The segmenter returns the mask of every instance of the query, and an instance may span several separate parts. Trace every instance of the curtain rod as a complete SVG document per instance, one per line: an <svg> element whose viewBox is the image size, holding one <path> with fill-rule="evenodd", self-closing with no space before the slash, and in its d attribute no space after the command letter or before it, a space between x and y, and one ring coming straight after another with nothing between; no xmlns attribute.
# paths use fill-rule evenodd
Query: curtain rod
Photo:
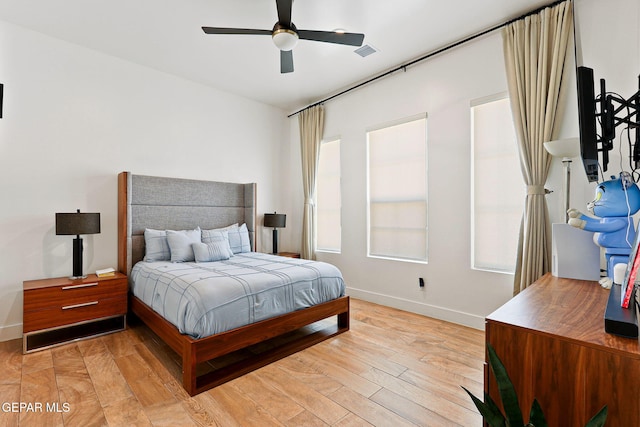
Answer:
<svg viewBox="0 0 640 427"><path fill-rule="evenodd" d="M528 12L518 17L484 30L478 33L429 53L415 59L385 72L328 97L322 100L309 105L287 116L289 118L317 105L319 105L379 79L401 70L406 71L406 68L427 59L463 44L485 35L489 33L532 15L536 14L547 8L553 7L566 1L572 0L558 0L551 3Z"/></svg>

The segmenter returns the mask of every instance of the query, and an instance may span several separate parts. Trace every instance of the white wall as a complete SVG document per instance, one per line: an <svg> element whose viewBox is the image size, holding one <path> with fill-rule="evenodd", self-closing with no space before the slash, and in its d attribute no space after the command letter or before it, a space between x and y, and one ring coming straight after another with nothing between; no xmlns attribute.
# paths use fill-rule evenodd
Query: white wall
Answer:
<svg viewBox="0 0 640 427"><path fill-rule="evenodd" d="M4 84L4 113L0 123L0 194L2 198L0 219L0 341L20 337L22 318L22 280L67 276L71 274L72 236L55 236L54 218L55 212L73 212L78 208L86 212L101 212L101 234L85 237L84 272L117 265L116 228L117 173L125 170L141 174L239 182L257 182L259 211L282 210L281 176L280 158L289 149L287 119L283 111L108 56L0 21L0 82ZM268 250L270 238L258 242Z"/></svg>
<svg viewBox="0 0 640 427"><path fill-rule="evenodd" d="M511 298L513 276L470 269L470 100L507 91L500 33L495 32L410 68L326 103L325 137L341 137L342 189L342 250L340 254L319 253L318 258L336 264L343 271L350 295L483 329L484 317ZM375 125L422 112L428 113L429 239L429 261L427 265L367 258L366 241L366 129ZM578 46L584 51L585 64L597 68L598 74L607 73L608 84L631 96L639 71L638 26L640 22L637 0L617 0L609 2L578 0L576 5L580 29ZM564 87L566 101L560 112L562 118L556 138L578 136L577 106L573 55L570 55L568 78ZM552 222L561 222L562 167L559 161L554 161L546 187L555 190L548 198ZM588 184L581 163L577 161L573 164L572 205L582 208L593 196L593 184ZM297 116L291 119L292 162L299 157L299 134ZM291 192L299 196L289 208L296 219L301 217L302 189ZM418 277L425 277L427 287L420 289L418 285ZM620 87L616 83L622 79L633 84ZM599 31L600 22L605 22L608 27Z"/></svg>

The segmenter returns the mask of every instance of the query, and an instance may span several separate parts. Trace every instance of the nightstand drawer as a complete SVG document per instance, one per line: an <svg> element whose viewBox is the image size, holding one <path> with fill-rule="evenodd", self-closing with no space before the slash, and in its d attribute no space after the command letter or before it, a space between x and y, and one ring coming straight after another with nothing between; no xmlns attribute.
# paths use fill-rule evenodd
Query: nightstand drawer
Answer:
<svg viewBox="0 0 640 427"><path fill-rule="evenodd" d="M283 257L294 258L300 258L300 253L288 252L280 252L276 255Z"/></svg>
<svg viewBox="0 0 640 427"><path fill-rule="evenodd" d="M64 306L74 305L102 299L125 295L127 294L128 284L126 278L116 278L118 279L106 280L84 281L80 283L70 282L57 286L25 290L23 306L25 312L47 309L52 309Z"/></svg>
<svg viewBox="0 0 640 427"><path fill-rule="evenodd" d="M33 331L52 328L95 319L112 316L126 314L127 308L127 295L125 293L111 298L91 299L84 297L82 302L78 302L69 300L63 303L51 308L28 312L28 316L24 316L23 332L27 333Z"/></svg>

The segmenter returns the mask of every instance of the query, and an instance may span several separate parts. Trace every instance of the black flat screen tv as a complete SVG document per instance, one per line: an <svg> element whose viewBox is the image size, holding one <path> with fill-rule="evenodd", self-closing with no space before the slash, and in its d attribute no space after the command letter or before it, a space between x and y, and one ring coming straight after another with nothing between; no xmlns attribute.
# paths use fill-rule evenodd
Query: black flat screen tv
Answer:
<svg viewBox="0 0 640 427"><path fill-rule="evenodd" d="M596 128L596 106L594 90L594 76L593 69L581 66L577 68L577 88L580 138L581 157L587 177L589 182L598 182L599 161L598 138ZM608 155L603 155L602 167L603 171L607 171Z"/></svg>

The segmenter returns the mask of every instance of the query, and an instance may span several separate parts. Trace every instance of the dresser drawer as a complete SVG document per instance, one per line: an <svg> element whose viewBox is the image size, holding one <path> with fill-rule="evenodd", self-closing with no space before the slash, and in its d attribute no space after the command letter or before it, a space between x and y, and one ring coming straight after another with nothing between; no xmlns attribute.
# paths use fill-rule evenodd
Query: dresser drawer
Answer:
<svg viewBox="0 0 640 427"><path fill-rule="evenodd" d="M60 307L80 304L120 296L126 296L128 287L127 278L118 278L110 280L83 281L82 283L77 283L70 281L57 286L30 289L24 291L24 297L23 306L25 313L28 312L46 309L60 309Z"/></svg>
<svg viewBox="0 0 640 427"><path fill-rule="evenodd" d="M127 295L125 293L111 298L93 299L84 298L83 302L67 301L54 307L25 313L23 320L23 332L26 333L38 330L47 329L100 318L126 314L127 308Z"/></svg>

